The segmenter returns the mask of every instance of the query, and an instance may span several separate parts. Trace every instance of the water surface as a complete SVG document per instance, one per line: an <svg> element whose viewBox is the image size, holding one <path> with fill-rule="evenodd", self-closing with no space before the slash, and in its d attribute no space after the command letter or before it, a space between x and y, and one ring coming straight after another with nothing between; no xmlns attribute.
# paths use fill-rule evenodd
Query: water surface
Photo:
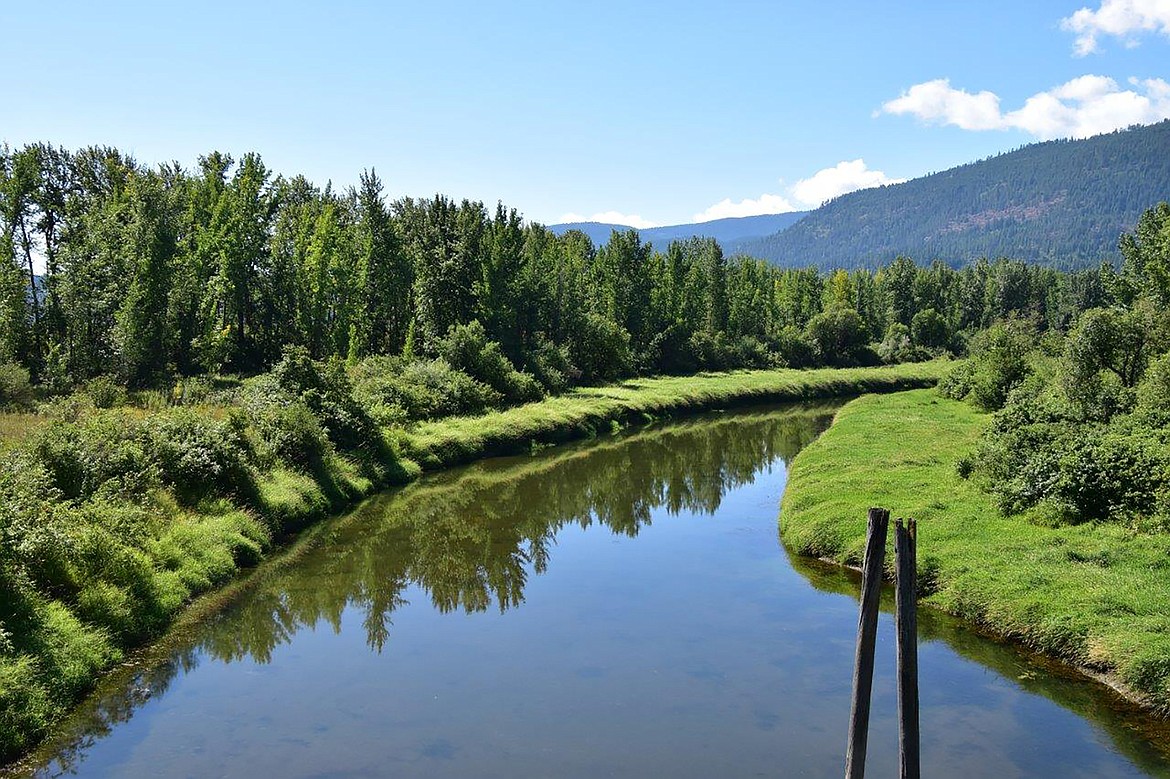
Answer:
<svg viewBox="0 0 1170 779"><path fill-rule="evenodd" d="M524 457L492 460L433 477L368 502L350 515L321 526L281 559L262 567L212 616L178 632L104 685L40 757L36 773L90 776L516 777L841 775L849 702L858 585L851 574L787 556L777 538L777 511L789 460L827 425L831 410L823 406L750 411L706 417ZM1165 725L1124 708L1116 695L926 610L919 616L923 771L925 776L1170 776ZM870 776L897 775L893 627L888 609L881 617L870 743Z"/></svg>

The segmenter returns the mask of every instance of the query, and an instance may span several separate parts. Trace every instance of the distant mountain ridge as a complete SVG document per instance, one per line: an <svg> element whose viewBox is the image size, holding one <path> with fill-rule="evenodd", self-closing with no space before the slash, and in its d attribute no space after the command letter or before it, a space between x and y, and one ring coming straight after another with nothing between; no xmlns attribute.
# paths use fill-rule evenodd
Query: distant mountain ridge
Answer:
<svg viewBox="0 0 1170 779"><path fill-rule="evenodd" d="M1159 123L1087 138L1039 143L913 180L845 194L812 211L789 228L765 238L744 240L733 245L736 250L786 266L833 268L876 267L904 254L921 263L939 258L956 267L981 257L1006 257L1066 268L1081 267L1117 257L1119 234L1133 229L1141 213L1161 200L1170 200L1170 119Z"/></svg>
<svg viewBox="0 0 1170 779"><path fill-rule="evenodd" d="M800 220L808 212L791 212L778 214L719 219L706 222L637 229L643 242L654 243L657 249L664 250L670 242L695 237L708 237L716 239L727 253L741 242L773 235L786 229ZM549 229L557 235L562 235L570 230L579 230L589 236L595 245L601 245L608 241L613 230L623 231L636 228L624 225L596 222L579 222L550 225Z"/></svg>

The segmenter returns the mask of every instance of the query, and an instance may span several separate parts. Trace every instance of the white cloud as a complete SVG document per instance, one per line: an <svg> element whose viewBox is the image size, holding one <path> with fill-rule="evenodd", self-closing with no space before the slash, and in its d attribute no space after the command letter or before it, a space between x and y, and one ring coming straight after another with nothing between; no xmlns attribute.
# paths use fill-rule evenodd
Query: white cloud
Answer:
<svg viewBox="0 0 1170 779"><path fill-rule="evenodd" d="M1098 50L1098 36L1105 35L1121 38L1128 48L1138 45L1138 34L1154 32L1170 36L1170 0L1102 0L1099 9L1082 8L1070 16L1061 20L1062 29L1077 34L1074 49L1077 56L1085 56Z"/></svg>
<svg viewBox="0 0 1170 779"><path fill-rule="evenodd" d="M891 178L882 171L868 169L863 159L859 159L839 162L836 166L820 170L810 177L796 182L790 189L792 194L796 199L809 206L815 207L832 198L857 190L888 184L899 183L906 180Z"/></svg>
<svg viewBox="0 0 1170 779"><path fill-rule="evenodd" d="M639 229L645 229L658 226L656 223L633 214L628 215L615 211L598 212L590 216L585 216L574 213L568 213L563 215L557 220L556 224L588 222L600 222L632 227Z"/></svg>
<svg viewBox="0 0 1170 779"><path fill-rule="evenodd" d="M1042 140L1063 137L1082 138L1138 124L1149 124L1170 117L1170 84L1161 79L1128 80L1133 89L1122 90L1112 78L1086 74L1054 88L1029 97L1021 108L1004 113L999 108L999 96L986 91L975 94L951 87L948 80L941 79L913 86L898 98L884 103L879 113L910 114L928 122L956 126L966 130L1020 129Z"/></svg>
<svg viewBox="0 0 1170 779"><path fill-rule="evenodd" d="M1001 120L998 96L991 92L985 91L974 94L951 88L948 79L937 79L912 86L898 98L884 103L880 112L895 114L913 114L927 120L937 120L945 117L945 123L952 124L968 130L998 129Z"/></svg>
<svg viewBox="0 0 1170 779"><path fill-rule="evenodd" d="M696 214L692 217L693 222L704 222L722 218L741 217L766 214L775 214L796 211L800 209L781 195L764 193L757 199L746 199L736 202L728 198L721 201L709 207L703 212Z"/></svg>
<svg viewBox="0 0 1170 779"><path fill-rule="evenodd" d="M806 178L798 180L791 186L786 188L786 194L762 194L757 198L732 201L729 197L692 216L692 222L704 222L716 219L791 212L813 208L830 199L857 190L887 184L900 183L906 179L891 178L882 171L869 169L862 158L850 161L843 161L832 167L825 168Z"/></svg>

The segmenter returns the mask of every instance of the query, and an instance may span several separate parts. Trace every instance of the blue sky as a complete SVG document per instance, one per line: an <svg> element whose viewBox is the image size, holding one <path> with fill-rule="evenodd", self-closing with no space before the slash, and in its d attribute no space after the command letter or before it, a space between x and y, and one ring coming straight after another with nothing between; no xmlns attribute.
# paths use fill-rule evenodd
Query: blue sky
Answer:
<svg viewBox="0 0 1170 779"><path fill-rule="evenodd" d="M123 3L6 4L0 69L9 76L0 105L0 142L115 145L149 164L175 160L189 167L207 151L259 152L273 170L348 187L363 168L376 167L391 196L445 194L513 205L531 219L551 223L572 216L644 225L807 208L847 189L918 176L1047 138L1086 135L1170 116L1170 0L919 2L445 2L285 2Z"/></svg>

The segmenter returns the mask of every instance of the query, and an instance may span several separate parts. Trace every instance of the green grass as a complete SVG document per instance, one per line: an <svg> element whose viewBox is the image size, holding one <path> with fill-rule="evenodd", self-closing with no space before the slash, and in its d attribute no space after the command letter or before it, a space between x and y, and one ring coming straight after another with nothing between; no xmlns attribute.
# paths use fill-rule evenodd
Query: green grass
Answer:
<svg viewBox="0 0 1170 779"><path fill-rule="evenodd" d="M1109 677L1134 698L1166 714L1170 708L1170 536L1136 534L1118 525L1104 523L1046 529L1018 517L1000 517L989 495L958 476L957 461L970 453L989 418L963 403L942 398L931 389L862 398L843 406L830 430L798 455L792 466L780 514L780 535L790 551L858 566L863 552L867 507L883 506L895 517L915 517L919 523L919 583L928 603L1045 653Z"/></svg>
<svg viewBox="0 0 1170 779"><path fill-rule="evenodd" d="M887 392L934 385L952 363L938 361L876 368L742 371L684 377L664 377L632 380L613 386L579 389L547 400L475 417L458 417L418 425L402 438L402 454L429 470L489 455L515 453L539 445L595 435L618 426L672 416L757 403L793 401L874 392Z"/></svg>
<svg viewBox="0 0 1170 779"><path fill-rule="evenodd" d="M44 517L58 516L44 526L95 550L81 560L93 570L79 568L69 557L60 576L69 586L68 592L29 586L11 594L0 591L5 634L0 634L0 760L27 750L131 648L159 636L193 598L223 588L243 569L262 561L282 539L388 485L412 481L418 474L490 455L531 451L549 443L591 436L654 419L740 405L898 390L935 384L950 363L936 362L876 368L754 371L634 380L617 386L583 389L536 403L474 417L453 418L383 431L390 445L382 462L357 462L334 452L299 471L282 465L255 476L245 495L204 499L191 507L160 485L143 506L88 502L82 506L53 505L35 489L25 499L38 502ZM4 439L28 440L45 419L34 414L11 414L0 419ZM117 420L150 416L150 408L110 410L109 430L120 431Z"/></svg>

